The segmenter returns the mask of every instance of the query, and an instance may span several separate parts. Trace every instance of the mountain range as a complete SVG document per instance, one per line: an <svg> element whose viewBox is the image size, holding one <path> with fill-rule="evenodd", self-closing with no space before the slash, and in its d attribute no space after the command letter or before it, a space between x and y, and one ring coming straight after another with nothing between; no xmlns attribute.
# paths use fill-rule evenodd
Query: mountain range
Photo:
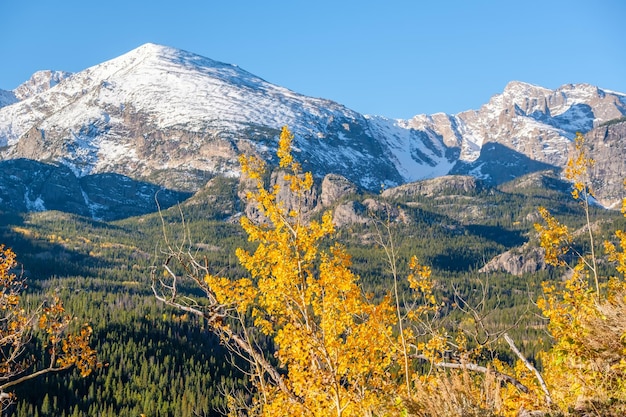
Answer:
<svg viewBox="0 0 626 417"><path fill-rule="evenodd" d="M63 210L107 221L156 210L155 194L162 208L170 206L202 190L211 179L218 177L239 178L238 154L255 154L274 164L278 133L284 124L295 134L294 153L305 169L313 172L319 183L330 174L371 193L420 181L449 176L471 176L492 187L538 171L562 169L569 157L576 132L585 133L596 163L592 177L598 203L615 208L623 195L623 179L626 175L626 121L626 95L586 84L567 84L553 90L513 80L479 109L453 114L418 115L408 120L395 120L380 116L362 115L334 101L309 97L272 84L240 68L174 48L147 43L119 57L74 74L58 71L40 71L13 91L0 91L0 209L18 211Z"/></svg>

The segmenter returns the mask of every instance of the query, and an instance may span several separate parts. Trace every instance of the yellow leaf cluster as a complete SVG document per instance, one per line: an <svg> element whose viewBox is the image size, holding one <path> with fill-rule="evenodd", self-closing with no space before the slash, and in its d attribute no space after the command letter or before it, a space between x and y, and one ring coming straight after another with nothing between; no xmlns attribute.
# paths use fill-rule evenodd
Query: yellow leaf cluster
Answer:
<svg viewBox="0 0 626 417"><path fill-rule="evenodd" d="M573 182L573 198L580 199L584 208L589 236L589 253L572 252L578 261L572 265L565 261L563 255L569 253L572 247L572 238L567 228L555 219L544 209L539 209L545 225L536 225L541 245L546 250L546 262L556 266L565 266L569 268L568 276L563 282L543 284L543 296L536 302L542 313L548 320L548 330L555 340L553 346L540 355L544 368L545 381L557 406L564 410L571 406L594 402L607 404L611 402L622 405L620 409L626 411L626 324L623 319L626 309L626 234L618 229L614 241L604 241L604 248L609 262L614 262L617 271L621 276L607 277L600 276L596 260L593 235L591 231L587 197L591 195L587 171L595 162L586 156L583 135L576 134L576 152L568 162L564 173L566 178Z"/></svg>
<svg viewBox="0 0 626 417"><path fill-rule="evenodd" d="M82 377L90 375L94 368L99 367L96 356L96 351L89 346L89 341L93 331L89 324L84 324L78 334L69 334L62 342L62 351L58 360L59 366L63 368L73 366L77 367Z"/></svg>
<svg viewBox="0 0 626 417"><path fill-rule="evenodd" d="M266 387L263 380L256 384L263 392L260 415L361 416L385 410L394 395L380 395L390 384L387 373L393 354L388 344L392 337L393 311L387 299L381 304L373 304L365 298L358 284L358 277L350 270L351 258L340 244L326 245L326 241L335 232L331 214L326 212L319 220L304 220L298 207L288 212L278 200L279 186L268 189L263 182L265 165L255 157L241 157L242 171L256 182L256 190L247 195L255 203L266 221L258 224L245 217L240 222L250 241L258 244L253 251L238 249L236 255L251 277L234 280L207 275L204 280L221 304L235 308L241 315L249 309L255 326L273 339L279 364L285 370L284 385L290 391ZM312 188L313 180L311 173L302 174L300 166L291 155L292 134L284 127L280 136L277 152L285 181L294 195L301 196Z"/></svg>
<svg viewBox="0 0 626 417"><path fill-rule="evenodd" d="M16 256L11 250L0 244L0 347L3 353L0 363L1 390L44 373L76 366L79 370L82 376L86 376L97 366L96 353L88 344L92 331L87 324L76 334L68 334L68 328L72 320L71 316L67 315L60 300L54 297L51 303L32 313L27 312L22 306L21 293L25 286L23 280L10 272L16 265ZM43 334L50 354L50 364L46 367L42 367L36 374L30 373L28 367L30 360L21 357L26 345L37 328Z"/></svg>
<svg viewBox="0 0 626 417"><path fill-rule="evenodd" d="M431 271L430 267L419 264L417 257L413 256L409 263L410 272L407 278L410 288L412 289L421 296L423 302L419 308L416 315L420 315L428 311L437 311L437 302L433 293L434 283L431 279ZM415 310L411 313L415 314Z"/></svg>
<svg viewBox="0 0 626 417"><path fill-rule="evenodd" d="M571 235L566 225L561 224L557 219L552 216L547 209L543 207L539 207L539 212L546 224L545 226L537 222L534 226L539 234L541 247L545 250L545 262L550 265L561 266L565 264L562 256L568 253L571 245L572 239Z"/></svg>
<svg viewBox="0 0 626 417"><path fill-rule="evenodd" d="M575 157L569 158L564 171L564 177L573 183L573 187L572 194L573 198L577 200L582 198L586 200L588 195L592 197L593 193L589 183L588 174L588 170L596 163L593 159L588 157L584 148L585 140L584 136L578 131L575 138Z"/></svg>

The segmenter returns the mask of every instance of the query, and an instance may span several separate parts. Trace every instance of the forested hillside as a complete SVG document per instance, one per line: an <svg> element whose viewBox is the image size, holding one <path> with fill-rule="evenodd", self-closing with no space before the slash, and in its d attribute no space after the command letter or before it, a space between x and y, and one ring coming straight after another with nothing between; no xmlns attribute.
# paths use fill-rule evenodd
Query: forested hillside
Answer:
<svg viewBox="0 0 626 417"><path fill-rule="evenodd" d="M92 344L103 366L85 379L72 372L50 375L23 384L16 390L17 402L5 413L17 416L138 416L170 416L223 415L229 393L246 385L246 378L232 356L199 318L157 302L151 289L151 273L164 259L165 240L184 246L215 274L235 279L246 275L235 255L235 248L254 249L238 221L229 221L228 208L236 207L237 181L222 180L219 185L223 207L203 200L202 192L188 202L158 213L108 223L54 211L24 214L1 213L0 241L13 249L29 285L25 295L33 305L48 293L56 293L79 322L90 322L93 329ZM373 197L393 210L363 212L379 221L347 225L337 230L335 239L345 246L363 289L378 301L392 290L393 278L381 241L380 227L387 227L393 237L399 277L409 275L409 261L413 255L432 270L433 292L442 305L438 314L447 319L442 322L451 332L471 323L457 308L460 299L483 310L485 325L494 332L507 330L527 358L536 362L536 353L551 343L534 302L541 293L541 282L561 282L563 272L551 267L517 275L502 271L486 273L478 271L495 256L528 242L530 246L539 246L534 224L542 220L536 208L544 207L575 231L586 224L585 212L553 174L533 174L499 186L464 191L450 190L435 195L411 194L381 196L365 194L357 202ZM620 213L590 205L589 215L599 242L616 230L626 227ZM484 355L497 355L501 361L512 364L515 358L501 341L490 346ZM196 288L181 288L191 296L201 296ZM400 293L410 292L408 282L400 281ZM33 343L34 354L41 354L42 348ZM599 271L608 270L609 264L598 264ZM313 219L322 220L319 212ZM581 246L580 254L589 249Z"/></svg>

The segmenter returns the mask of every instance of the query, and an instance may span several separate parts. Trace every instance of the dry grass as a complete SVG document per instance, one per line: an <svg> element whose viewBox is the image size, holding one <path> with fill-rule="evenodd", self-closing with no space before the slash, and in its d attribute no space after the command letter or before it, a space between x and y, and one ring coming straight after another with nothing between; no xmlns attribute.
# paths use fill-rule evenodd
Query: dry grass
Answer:
<svg viewBox="0 0 626 417"><path fill-rule="evenodd" d="M593 398L584 399L574 406L573 415L598 416L626 416L626 292L620 292L609 300L604 302L597 307L601 317L590 317L584 325L587 331L584 343L589 359L589 366L603 378L597 380Z"/></svg>
<svg viewBox="0 0 626 417"><path fill-rule="evenodd" d="M498 416L502 405L499 395L499 383L492 374L478 376L466 370L438 371L426 382L417 384L413 397L407 401L406 405L409 415L419 417L437 417L441 416L460 417L493 417Z"/></svg>

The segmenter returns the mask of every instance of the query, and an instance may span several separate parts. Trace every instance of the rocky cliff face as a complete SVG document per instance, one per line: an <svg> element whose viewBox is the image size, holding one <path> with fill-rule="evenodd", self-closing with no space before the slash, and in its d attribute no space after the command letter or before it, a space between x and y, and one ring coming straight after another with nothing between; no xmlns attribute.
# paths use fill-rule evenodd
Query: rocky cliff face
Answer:
<svg viewBox="0 0 626 417"><path fill-rule="evenodd" d="M600 126L588 132L586 136L590 155L595 161L591 174L592 183L596 199L605 207L621 208L621 201L626 195L625 187L626 171L626 120Z"/></svg>
<svg viewBox="0 0 626 417"><path fill-rule="evenodd" d="M502 183L524 174L552 167L557 168L563 167L569 156L570 144L577 131L585 133L601 123L626 115L626 96L608 92L593 86L584 84L565 85L555 90L551 90L519 82L510 82L503 93L496 95L477 111L468 111L452 116L442 114L430 116L419 115L407 122L408 126L416 129L433 131L449 146L459 146L461 150L457 163L449 173L473 175L494 184Z"/></svg>
<svg viewBox="0 0 626 417"><path fill-rule="evenodd" d="M546 268L544 250L538 247L532 247L528 244L525 244L520 247L509 250L497 256L480 269L479 272L488 273L498 271L504 271L516 276L520 276L526 273L533 273Z"/></svg>
<svg viewBox="0 0 626 417"><path fill-rule="evenodd" d="M17 100L24 100L28 98L39 94L48 90L58 84L65 79L70 77L72 74L68 72L44 70L43 71L39 71L33 74L29 80L16 88L13 92Z"/></svg>
<svg viewBox="0 0 626 417"><path fill-rule="evenodd" d="M382 197L396 199L409 198L417 196L429 197L453 194L474 194L484 192L486 188L482 181L470 176L451 175L417 182L403 185L386 190L382 193Z"/></svg>
<svg viewBox="0 0 626 417"><path fill-rule="evenodd" d="M320 202L323 207L327 207L332 205L336 202L346 197L359 193L358 187L343 176L335 174L330 174L325 176L323 182L322 180L321 189Z"/></svg>

